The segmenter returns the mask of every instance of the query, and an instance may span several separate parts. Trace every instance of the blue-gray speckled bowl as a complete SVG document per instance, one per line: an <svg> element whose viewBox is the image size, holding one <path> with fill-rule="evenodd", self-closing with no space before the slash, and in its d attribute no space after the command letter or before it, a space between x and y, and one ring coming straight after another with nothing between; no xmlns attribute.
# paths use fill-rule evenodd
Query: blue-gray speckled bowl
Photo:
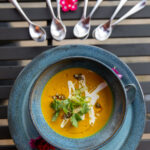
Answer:
<svg viewBox="0 0 150 150"><path fill-rule="evenodd" d="M106 64L111 68L116 66L118 70L123 76L121 80L124 86L130 83L135 83L137 91L135 97L134 103L128 105L128 107L124 123L119 131L110 142L109 142L102 147L97 150L135 150L140 142L142 135L144 131L146 110L142 90L139 83L130 68L113 54L104 49L93 46L83 45L66 45L58 48L50 49L44 52L37 57L29 64L23 69L17 78L11 91L8 108L8 117L9 129L12 137L16 145L17 149L22 150L33 150L30 148L29 141L30 139L35 138L39 135L32 122L29 112L28 103L30 95L31 87L32 89L34 83L41 73L50 65L55 62L58 58L58 53L63 53L63 58L70 56L70 57L79 55L93 58ZM70 51L70 46L74 50ZM51 58L53 58L53 62L51 62Z"/></svg>
<svg viewBox="0 0 150 150"><path fill-rule="evenodd" d="M75 150L85 150L90 149L88 150L95 149L101 147L116 135L121 127L123 122L124 121L127 109L128 103L131 103L133 99L134 100L135 91L135 86L132 84L130 84L124 87L124 86L118 77L112 70L111 68L106 65L102 62L94 59L94 58L86 56L81 56L80 53L75 56L67 57L63 58L63 53L58 53L58 56L55 56L54 60L53 60L52 56L50 61L52 62L39 76L33 86L30 95L30 109L31 117L33 121L33 123L40 134L46 141L57 147L62 149ZM75 67L80 67L89 69L95 72L101 76L106 80L112 91L114 99L114 109L111 117L109 121L105 127L94 135L84 138L76 138L76 139L64 137L52 130L46 122L42 114L41 107L41 98L42 92L46 84L51 77L56 74L56 73L68 68L72 68ZM69 47L69 51L73 51L72 47ZM66 51L63 52L66 53Z"/></svg>

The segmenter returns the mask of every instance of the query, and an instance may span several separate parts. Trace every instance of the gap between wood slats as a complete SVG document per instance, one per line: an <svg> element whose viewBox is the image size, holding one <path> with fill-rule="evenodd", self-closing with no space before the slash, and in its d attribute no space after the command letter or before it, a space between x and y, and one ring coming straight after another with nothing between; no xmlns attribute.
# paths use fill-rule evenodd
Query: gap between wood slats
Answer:
<svg viewBox="0 0 150 150"><path fill-rule="evenodd" d="M8 146L14 145L14 143L12 139L1 139L0 142L0 146L1 146L10 145Z"/></svg>
<svg viewBox="0 0 150 150"><path fill-rule="evenodd" d="M8 105L8 99L0 99L0 106L2 105L5 106L3 105Z"/></svg>
<svg viewBox="0 0 150 150"><path fill-rule="evenodd" d="M146 56L144 57L120 57L121 60L126 63L145 63L150 62L150 56Z"/></svg>
<svg viewBox="0 0 150 150"><path fill-rule="evenodd" d="M23 68L22 66L13 66L1 67L0 65L0 79L15 79ZM128 65L136 75L150 75L150 69L148 69L150 65L150 62L145 62L147 63L128 63Z"/></svg>
<svg viewBox="0 0 150 150"><path fill-rule="evenodd" d="M146 82L150 81L150 75L136 75L137 80L140 82Z"/></svg>
<svg viewBox="0 0 150 150"><path fill-rule="evenodd" d="M150 37L150 32L147 31L150 31L150 25L120 25L115 27L113 32L112 33L111 38L120 38L143 37ZM1 41L8 40L31 40L31 38L29 34L28 29L27 27L23 28L7 28L1 27L0 30L1 35L0 38ZM73 34L73 27L67 27L67 32L66 39L71 39L75 38ZM47 33L47 39L52 39L52 38L49 32L49 27L47 26L48 27L44 27ZM91 27L91 31L89 37L90 38L92 38L92 33L93 29L97 26L93 26Z"/></svg>
<svg viewBox="0 0 150 150"><path fill-rule="evenodd" d="M5 119L0 119L0 126L8 126L8 119L7 118Z"/></svg>
<svg viewBox="0 0 150 150"><path fill-rule="evenodd" d="M46 8L24 8L24 10L27 15L30 19L34 21L34 20L39 21L49 20L51 17L49 10ZM5 8L7 9L0 9L0 21L22 21L24 20L20 15L14 8L9 8L11 9ZM114 6L102 6L104 7L100 7L95 13L93 17L93 19L106 19L110 18L111 15L114 11L116 7ZM80 19L82 15L83 8L81 7L80 6L74 14L74 12L62 13L62 19L64 20L68 20L68 19L72 20L76 19ZM150 6L146 6L144 9L137 13L132 16L131 18L150 18L150 12L149 14ZM118 18L120 17L129 10L132 6L126 6L124 7L123 7L119 14L115 17ZM91 11L92 7L89 7L88 10L87 14L88 13ZM56 13L56 9L55 7L55 11Z"/></svg>

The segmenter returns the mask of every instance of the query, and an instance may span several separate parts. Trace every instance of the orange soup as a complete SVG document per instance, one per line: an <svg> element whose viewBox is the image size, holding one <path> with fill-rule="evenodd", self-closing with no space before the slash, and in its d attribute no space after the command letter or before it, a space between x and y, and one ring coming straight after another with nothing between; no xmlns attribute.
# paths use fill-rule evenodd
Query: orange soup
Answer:
<svg viewBox="0 0 150 150"><path fill-rule="evenodd" d="M82 138L90 136L101 130L107 123L112 113L113 109L113 98L112 93L109 87L103 78L94 72L90 70L82 68L71 68L62 71L53 76L47 83L43 91L41 99L41 107L43 115L45 119L48 124L54 131L63 136L71 138ZM66 109L62 108L63 111L58 110L58 105L56 109L56 103L65 104L67 101L68 105L65 105ZM66 108L73 105L72 112L68 112L64 115L63 113L67 111Z"/></svg>

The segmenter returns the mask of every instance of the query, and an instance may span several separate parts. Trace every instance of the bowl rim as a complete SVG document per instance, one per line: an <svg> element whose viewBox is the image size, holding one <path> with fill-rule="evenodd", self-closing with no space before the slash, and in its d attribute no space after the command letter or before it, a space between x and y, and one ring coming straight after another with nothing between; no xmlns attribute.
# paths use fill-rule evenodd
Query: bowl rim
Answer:
<svg viewBox="0 0 150 150"><path fill-rule="evenodd" d="M55 143L52 143L50 139L45 136L46 135L42 133L35 122L35 120L32 113L32 109L31 105L32 101L31 99L31 95L35 86L35 85L37 82L39 78L47 69L47 68L60 62L65 60L74 59L78 59L78 58L82 59L89 60L93 61L102 65L110 71L117 80L121 86L121 90L123 91L124 99L123 97L124 105L124 110L123 110L120 122L117 124L119 124L117 129L113 131L113 134L103 142L99 144L96 146L91 147L89 148L95 149L99 148L111 141L113 138L119 131L123 125L123 123L124 123L127 111L127 95L125 90L125 86L123 84L121 80L113 70L108 66L101 61L96 59L97 58L94 58L86 56L68 56L70 57L66 57L62 58L51 64L42 71L36 78L32 86L30 91L28 104L29 112L29 113L31 117L31 122L32 120L33 124L40 135L49 143L60 149L65 150L65 149L60 147L59 145L55 145ZM48 125L51 129L52 130L55 132L52 128ZM79 140L75 138L74 138L70 138L72 139ZM87 137L84 138L87 138L91 136L93 135L91 135ZM66 137L64 136L62 137L68 138L70 137ZM56 133L58 134L57 131ZM81 139L80 137L79 139Z"/></svg>

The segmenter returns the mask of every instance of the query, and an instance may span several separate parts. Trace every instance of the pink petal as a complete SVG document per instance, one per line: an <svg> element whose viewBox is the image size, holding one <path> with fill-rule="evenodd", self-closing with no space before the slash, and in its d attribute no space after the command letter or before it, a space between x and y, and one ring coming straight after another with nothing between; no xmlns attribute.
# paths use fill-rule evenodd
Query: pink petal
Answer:
<svg viewBox="0 0 150 150"><path fill-rule="evenodd" d="M68 8L71 9L72 5L70 4L68 4Z"/></svg>
<svg viewBox="0 0 150 150"><path fill-rule="evenodd" d="M29 142L30 147L32 148L36 148L35 142L37 141L33 139L32 138Z"/></svg>
<svg viewBox="0 0 150 150"><path fill-rule="evenodd" d="M69 3L65 0L61 0L60 3L61 6L64 6L68 4Z"/></svg>
<svg viewBox="0 0 150 150"><path fill-rule="evenodd" d="M71 11L75 11L77 9L77 5L72 5L70 9Z"/></svg>
<svg viewBox="0 0 150 150"><path fill-rule="evenodd" d="M62 9L62 11L67 12L69 11L69 8L67 6L63 6Z"/></svg>
<svg viewBox="0 0 150 150"><path fill-rule="evenodd" d="M116 69L117 68L112 68L113 71L117 74L120 79L124 76L123 75L119 73Z"/></svg>

